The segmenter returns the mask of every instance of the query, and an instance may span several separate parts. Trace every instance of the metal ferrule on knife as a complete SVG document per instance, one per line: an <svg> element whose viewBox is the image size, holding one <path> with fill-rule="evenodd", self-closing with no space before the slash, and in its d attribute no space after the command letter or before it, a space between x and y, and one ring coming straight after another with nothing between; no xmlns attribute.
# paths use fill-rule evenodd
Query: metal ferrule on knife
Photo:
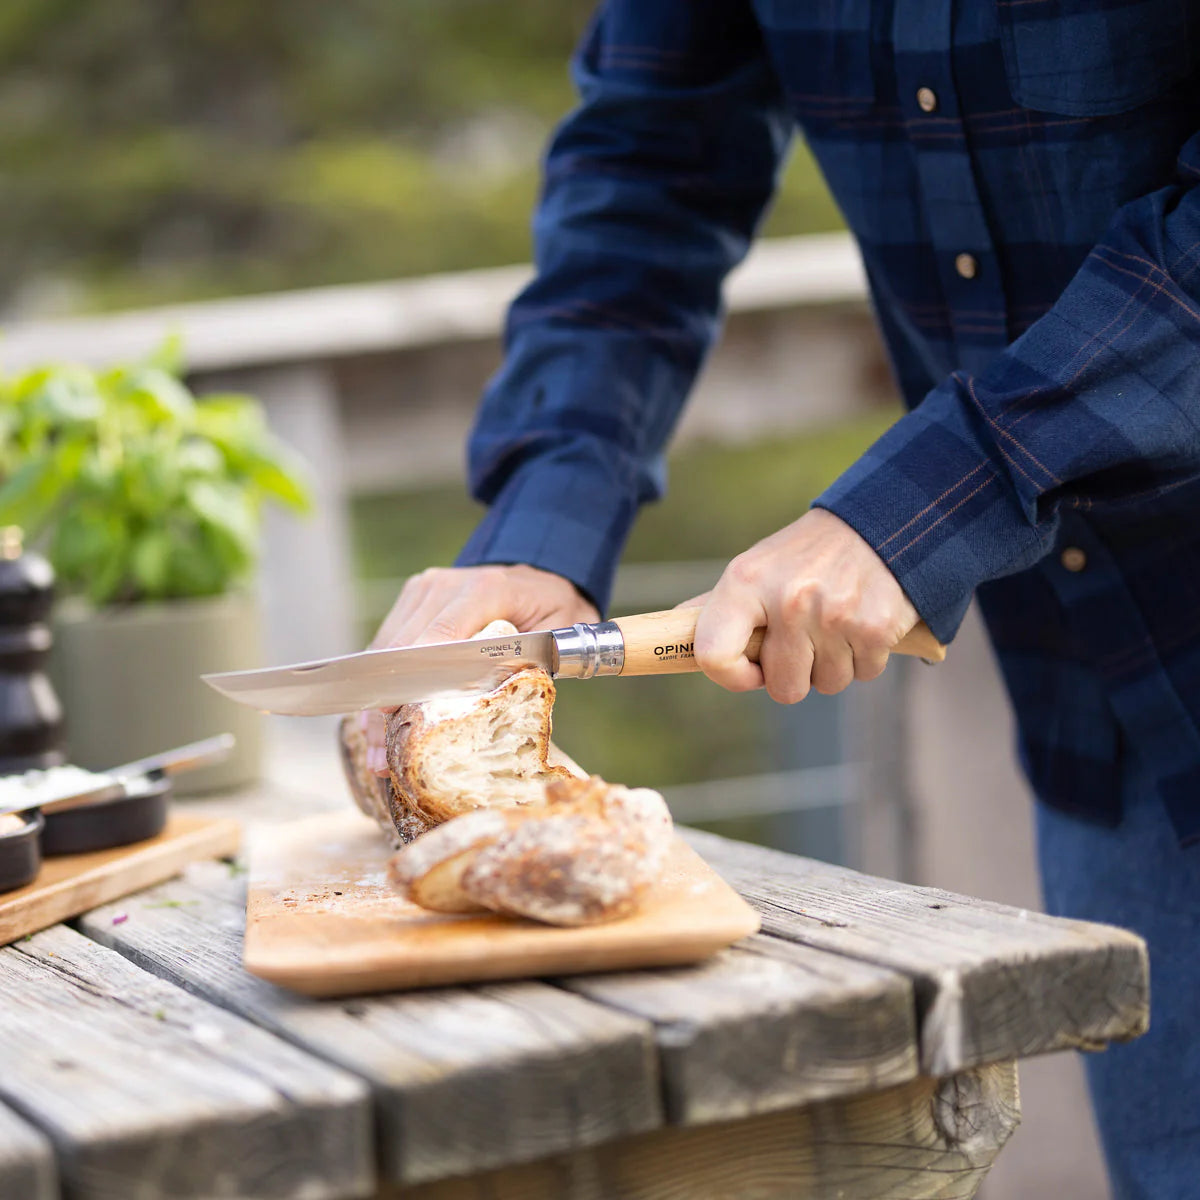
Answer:
<svg viewBox="0 0 1200 1200"><path fill-rule="evenodd" d="M553 646L551 673L555 678L587 679L598 676L619 675L624 667L625 649L623 633L614 621L606 621L592 624L579 622L571 626L552 630Z"/></svg>

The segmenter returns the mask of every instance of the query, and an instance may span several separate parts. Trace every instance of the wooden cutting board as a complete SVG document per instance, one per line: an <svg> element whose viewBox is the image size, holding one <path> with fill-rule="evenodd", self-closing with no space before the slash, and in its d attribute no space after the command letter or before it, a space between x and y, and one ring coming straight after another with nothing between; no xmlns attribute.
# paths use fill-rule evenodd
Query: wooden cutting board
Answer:
<svg viewBox="0 0 1200 1200"><path fill-rule="evenodd" d="M230 819L210 819L174 813L160 835L131 845L82 854L46 858L36 879L25 887L0 894L0 946L176 875L190 862L236 854L241 838L241 823Z"/></svg>
<svg viewBox="0 0 1200 1200"><path fill-rule="evenodd" d="M449 916L431 913L404 900L387 883L385 870L390 851L376 824L354 810L307 818L260 833L250 839L247 921L243 958L248 971L271 982L313 996L343 995L507 978L533 977L696 962L759 930L759 916L687 845L677 839L662 880L635 916L604 925L565 929L498 915Z"/></svg>

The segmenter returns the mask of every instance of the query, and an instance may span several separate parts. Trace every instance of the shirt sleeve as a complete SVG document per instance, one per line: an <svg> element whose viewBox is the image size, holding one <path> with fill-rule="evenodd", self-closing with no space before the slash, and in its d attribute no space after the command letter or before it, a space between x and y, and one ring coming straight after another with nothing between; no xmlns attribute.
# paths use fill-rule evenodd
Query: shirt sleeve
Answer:
<svg viewBox="0 0 1200 1200"><path fill-rule="evenodd" d="M1051 310L976 375L955 372L894 426L815 502L852 525L879 553L935 634L944 641L953 637L977 584L1026 568L1051 551L1063 510L1101 511L1145 501L1195 479L1200 470L1200 140L1197 134L1181 150L1175 184L1125 205Z"/></svg>
<svg viewBox="0 0 1200 1200"><path fill-rule="evenodd" d="M640 504L660 496L664 486L663 448L718 328L722 279L744 255L773 189L792 129L749 6L728 0L609 0L600 10L571 65L581 104L557 131L546 158L543 193L534 219L535 279L512 305L505 328L505 362L485 393L467 448L471 493L490 508L457 559L459 565L520 561L565 575L603 610L608 604L616 564Z"/></svg>

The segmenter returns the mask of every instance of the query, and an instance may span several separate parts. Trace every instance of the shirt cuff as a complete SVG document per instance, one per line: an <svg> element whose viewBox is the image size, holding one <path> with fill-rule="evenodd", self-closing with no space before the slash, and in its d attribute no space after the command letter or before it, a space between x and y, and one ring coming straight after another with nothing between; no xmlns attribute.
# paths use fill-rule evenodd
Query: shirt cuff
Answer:
<svg viewBox="0 0 1200 1200"><path fill-rule="evenodd" d="M559 574L572 582L604 614L609 606L617 564L639 509L633 488L614 474L615 467L587 446L575 444L562 447L523 465L509 478L455 561L459 567L492 563L523 563Z"/></svg>
<svg viewBox="0 0 1200 1200"><path fill-rule="evenodd" d="M936 637L945 644L955 636L977 584L1031 566L1044 552L1053 530L1035 525L1035 514L1026 512L1005 471L977 429L959 393L960 382L954 378L933 391L917 408L903 417L812 503L842 518L876 550Z"/></svg>

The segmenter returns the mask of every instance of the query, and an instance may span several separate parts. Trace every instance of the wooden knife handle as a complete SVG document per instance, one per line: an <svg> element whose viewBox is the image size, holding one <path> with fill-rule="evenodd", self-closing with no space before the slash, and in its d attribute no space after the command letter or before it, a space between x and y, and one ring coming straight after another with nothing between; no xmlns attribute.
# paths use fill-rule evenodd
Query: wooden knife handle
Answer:
<svg viewBox="0 0 1200 1200"><path fill-rule="evenodd" d="M624 663L621 674L627 676L694 672L698 670L693 651L694 636L700 607L689 607L615 618L614 622L621 631L624 641ZM918 657L930 662L942 662L946 655L946 648L938 642L924 622L920 622L892 648L892 652ZM747 657L756 662L765 630L756 630L747 646Z"/></svg>

